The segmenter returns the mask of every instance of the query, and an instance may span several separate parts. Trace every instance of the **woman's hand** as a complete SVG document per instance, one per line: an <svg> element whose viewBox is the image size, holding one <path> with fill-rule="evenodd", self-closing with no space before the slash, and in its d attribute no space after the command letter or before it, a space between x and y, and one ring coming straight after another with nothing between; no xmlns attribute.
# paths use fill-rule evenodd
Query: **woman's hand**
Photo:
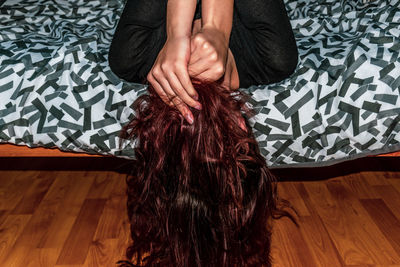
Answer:
<svg viewBox="0 0 400 267"><path fill-rule="evenodd" d="M193 123L193 116L187 105L201 110L201 104L195 100L198 96L191 82L188 71L188 64L190 57L190 36L183 36L168 38L164 46L161 50L152 68L147 76L147 79L163 101L170 106L174 106L179 110L189 123Z"/></svg>
<svg viewBox="0 0 400 267"><path fill-rule="evenodd" d="M218 80L225 74L228 54L228 42L226 41L226 37L222 31L212 27L203 27L200 31L193 35L191 41L191 52L188 69L190 76L199 80L212 81Z"/></svg>
<svg viewBox="0 0 400 267"><path fill-rule="evenodd" d="M222 85L225 88L229 90L235 90L239 88L239 79L235 61L232 53L225 43L223 34L220 32L216 35L220 37L214 39L213 34L219 30L212 30L207 28L205 29L197 29L193 34L191 41L191 55L188 68L190 76L201 80L215 81L219 79L223 76Z"/></svg>

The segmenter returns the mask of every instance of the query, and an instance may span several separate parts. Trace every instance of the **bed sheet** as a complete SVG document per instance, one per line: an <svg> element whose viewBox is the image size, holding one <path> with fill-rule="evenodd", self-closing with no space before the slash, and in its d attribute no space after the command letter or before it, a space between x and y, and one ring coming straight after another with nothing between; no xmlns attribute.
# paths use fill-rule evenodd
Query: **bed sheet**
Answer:
<svg viewBox="0 0 400 267"><path fill-rule="evenodd" d="M256 112L256 116L250 121L261 150L271 168L321 166L368 155L400 150L400 1L374 1L365 3L361 1L311 0L291 0L285 2L294 31L299 51L299 64L294 74L282 82L270 85L258 85L240 89L252 97L248 103ZM59 1L39 0L6 0L0 7L0 141L30 146L58 147L63 150L110 155L130 158L134 157L134 142L124 142L120 150L118 132L133 116L130 106L139 95L147 92L144 85L125 82L114 75L108 66L107 55L112 36L124 4L122 0Z"/></svg>

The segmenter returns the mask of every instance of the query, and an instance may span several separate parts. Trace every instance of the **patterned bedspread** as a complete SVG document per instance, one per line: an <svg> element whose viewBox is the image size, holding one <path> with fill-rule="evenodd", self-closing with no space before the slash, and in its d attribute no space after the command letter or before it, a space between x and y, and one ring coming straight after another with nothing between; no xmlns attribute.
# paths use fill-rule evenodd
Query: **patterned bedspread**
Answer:
<svg viewBox="0 0 400 267"><path fill-rule="evenodd" d="M367 3L355 0L288 0L286 4L298 44L300 61L296 71L290 78L273 85L259 85L241 89L253 97L249 103L258 113L251 122L262 152L271 167L292 167L329 165L337 162L367 155L400 150L400 1L374 1ZM123 0L6 0L0 7L0 141L31 146L58 147L63 150L106 154L124 157L133 157L133 142L127 142L119 149L118 131L133 115L130 106L140 94L147 93L144 85L123 82L111 72L107 60L108 48L123 6Z"/></svg>

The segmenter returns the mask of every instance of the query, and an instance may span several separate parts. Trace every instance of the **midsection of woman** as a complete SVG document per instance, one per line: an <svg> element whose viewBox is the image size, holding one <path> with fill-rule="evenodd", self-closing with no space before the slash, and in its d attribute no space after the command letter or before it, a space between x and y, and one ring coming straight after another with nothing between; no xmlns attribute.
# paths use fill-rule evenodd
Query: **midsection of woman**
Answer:
<svg viewBox="0 0 400 267"><path fill-rule="evenodd" d="M109 63L113 72L127 81L141 83L150 82L165 103L176 106L189 122L193 123L193 118L187 105L201 110L201 104L196 101L196 94L189 78L212 81L220 80L223 85L232 89L254 85L275 83L286 78L294 71L298 59L297 48L289 20L282 0L140 0L128 0L122 14L111 45L109 55Z"/></svg>

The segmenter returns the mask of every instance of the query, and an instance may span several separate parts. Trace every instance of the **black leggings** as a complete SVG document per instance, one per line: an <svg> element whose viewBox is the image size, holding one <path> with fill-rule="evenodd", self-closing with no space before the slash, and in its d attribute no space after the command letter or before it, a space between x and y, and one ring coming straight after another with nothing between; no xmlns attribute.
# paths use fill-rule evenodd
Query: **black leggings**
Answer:
<svg viewBox="0 0 400 267"><path fill-rule="evenodd" d="M290 23L282 0L235 0L234 7L233 22L229 46L235 59L239 75L240 87L244 88L254 85L274 83L287 78L296 68L298 57L297 48ZM167 0L128 0L121 16L109 52L109 63L113 72L121 78L131 82L144 83L147 76L166 40L166 16ZM194 17L199 17L199 6Z"/></svg>

